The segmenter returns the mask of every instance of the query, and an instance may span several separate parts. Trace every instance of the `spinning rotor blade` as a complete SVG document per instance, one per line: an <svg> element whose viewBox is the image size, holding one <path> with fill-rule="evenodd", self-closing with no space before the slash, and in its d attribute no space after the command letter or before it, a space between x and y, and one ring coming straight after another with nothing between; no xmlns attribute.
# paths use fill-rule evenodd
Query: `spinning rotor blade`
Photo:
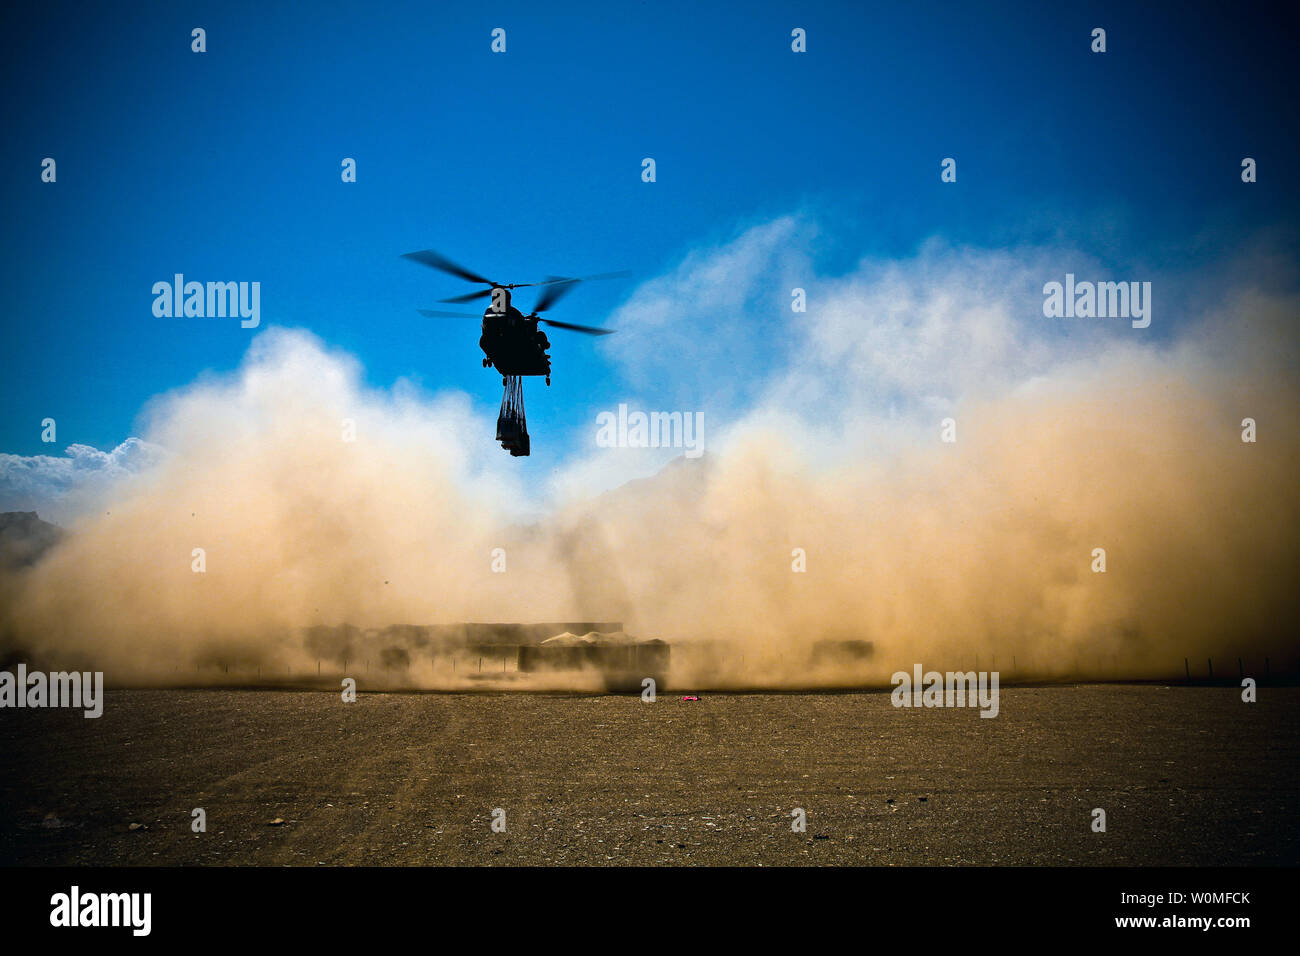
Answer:
<svg viewBox="0 0 1300 956"><path fill-rule="evenodd" d="M491 296L491 289L486 289L478 291L444 299L439 301L445 303L464 303Z"/></svg>
<svg viewBox="0 0 1300 956"><path fill-rule="evenodd" d="M524 283L512 283L504 285L503 288L511 289L535 286L548 285L559 282L566 282L571 280L555 277L549 277L545 280L541 280L536 282Z"/></svg>
<svg viewBox="0 0 1300 956"><path fill-rule="evenodd" d="M478 313L468 313L452 311L419 309L419 313L428 317L457 317L482 318Z"/></svg>
<svg viewBox="0 0 1300 956"><path fill-rule="evenodd" d="M535 314L545 311L562 297L567 294L579 283L585 281L618 278L631 274L624 271L590 275L581 277L570 277L548 276L545 282L535 284L547 286L539 298L533 312Z"/></svg>
<svg viewBox="0 0 1300 956"><path fill-rule="evenodd" d="M576 277L547 276L547 283L566 282L593 281L628 277L632 274L627 271L612 272Z"/></svg>
<svg viewBox="0 0 1300 956"><path fill-rule="evenodd" d="M493 285L492 280L483 277L455 263L432 250L423 250L411 253L404 254L403 257L469 281Z"/></svg>
<svg viewBox="0 0 1300 956"><path fill-rule="evenodd" d="M539 317L538 322L557 328L580 332L585 334L596 335L604 335L613 334L616 330L605 329L601 328L580 325L553 320L541 319Z"/></svg>
<svg viewBox="0 0 1300 956"><path fill-rule="evenodd" d="M579 280L556 280L546 284L533 309L534 314L545 311L574 287Z"/></svg>

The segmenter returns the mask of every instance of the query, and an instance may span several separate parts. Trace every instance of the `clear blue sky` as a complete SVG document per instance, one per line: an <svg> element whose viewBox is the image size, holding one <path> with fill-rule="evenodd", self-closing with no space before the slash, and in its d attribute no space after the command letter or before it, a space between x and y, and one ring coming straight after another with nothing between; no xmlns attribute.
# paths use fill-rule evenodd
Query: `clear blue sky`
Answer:
<svg viewBox="0 0 1300 956"><path fill-rule="evenodd" d="M237 365L251 337L236 321L154 318L150 286L179 272L198 280L260 280L263 325L303 326L361 359L371 385L410 375L430 389L461 388L495 411L501 380L480 367L475 320L426 320L415 311L464 288L451 279L402 261L400 254L430 246L497 278L629 269L649 280L700 242L724 238L740 225L808 208L834 225L820 268L847 269L862 255L906 255L930 235L987 246L1065 236L1107 261L1190 267L1225 256L1244 237L1296 222L1294 38L1264 7L1222 4L948 4L777 3L383 4L380 3L43 4L4 12L3 275L6 311L0 452L50 454L75 441L109 449L125 438L148 397ZM528 411L534 438L617 401L619 385L598 341L554 331L555 385L528 382ZM636 285L629 281L589 284L567 299L554 317L599 324ZM1246 154L1259 160L1260 183L1244 189L1236 171ZM958 158L959 188L939 183L938 161ZM58 447L39 442L41 418L59 420ZM1095 237L1086 231L1112 211L1124 227ZM1108 29L1108 53L1089 53L1092 27ZM507 29L507 54L489 52L491 28ZM358 183L340 182L341 158L357 158ZM807 30L808 54L790 52L791 28ZM57 159L58 183L39 181L43 157ZM208 52L191 53L190 30L206 28ZM659 182L642 183L640 161L655 157ZM549 454L520 467L547 467Z"/></svg>

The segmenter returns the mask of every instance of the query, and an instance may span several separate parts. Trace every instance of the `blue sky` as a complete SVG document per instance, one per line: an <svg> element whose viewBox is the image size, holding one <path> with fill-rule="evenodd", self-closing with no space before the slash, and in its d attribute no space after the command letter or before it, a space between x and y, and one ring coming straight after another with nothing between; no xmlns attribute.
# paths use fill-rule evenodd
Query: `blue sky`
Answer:
<svg viewBox="0 0 1300 956"><path fill-rule="evenodd" d="M1195 271L1230 258L1260 235L1277 235L1273 251L1293 255L1297 196L1291 38L1261 8L1201 4L1135 5L799 4L388 4L326 3L311 6L259 4L42 5L37 13L6 12L3 248L0 270L7 295L0 452L55 455L74 441L109 449L136 432L136 416L151 396L238 365L252 335L235 320L154 318L150 286L181 271L190 279L261 281L262 326L301 326L360 359L373 386L411 377L429 390L460 389L494 414L501 380L480 365L477 321L424 319L415 310L465 290L454 280L402 261L400 254L429 246L491 276L518 279L630 269L633 279L583 286L553 312L555 318L600 324L636 289L696 249L778 216L804 212L822 225L816 266L827 275L849 270L861 257L908 257L929 237L993 248L1060 241L1120 270ZM627 393L606 341L553 332L554 385L525 384L534 458L517 465L527 475L553 468L572 434ZM1240 183L1241 157L1259 161L1259 183ZM58 446L40 443L42 418L59 421ZM939 160L957 158L958 183L940 183ZM340 182L341 158L357 158L358 183ZM1091 54L1089 32L1105 27L1109 52ZM40 182L40 160L57 159L58 183ZM206 28L208 52L190 52L190 29ZM791 28L807 30L808 53L790 52ZM492 28L507 30L507 53L489 52ZM656 159L658 182L641 182L641 158ZM745 379L748 369L719 366L717 376ZM774 310L789 303L785 286L773 291Z"/></svg>

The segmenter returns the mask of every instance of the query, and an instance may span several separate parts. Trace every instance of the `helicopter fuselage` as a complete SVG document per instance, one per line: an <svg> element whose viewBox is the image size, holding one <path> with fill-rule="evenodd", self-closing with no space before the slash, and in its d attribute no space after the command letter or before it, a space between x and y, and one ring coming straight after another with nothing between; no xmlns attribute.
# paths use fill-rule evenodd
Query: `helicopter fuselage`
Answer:
<svg viewBox="0 0 1300 956"><path fill-rule="evenodd" d="M508 299L495 296L493 302L484 313L481 330L480 346L485 355L484 365L494 367L503 376L545 376L549 380L551 365L548 353L549 341L534 317L526 316L510 304Z"/></svg>

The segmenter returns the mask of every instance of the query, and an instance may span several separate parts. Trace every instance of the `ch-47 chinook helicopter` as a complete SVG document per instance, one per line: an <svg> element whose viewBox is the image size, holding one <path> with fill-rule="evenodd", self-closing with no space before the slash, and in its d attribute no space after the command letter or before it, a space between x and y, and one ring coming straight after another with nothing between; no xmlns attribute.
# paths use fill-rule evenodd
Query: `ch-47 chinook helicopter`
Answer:
<svg viewBox="0 0 1300 956"><path fill-rule="evenodd" d="M582 281L623 277L628 273L620 272L577 277L550 276L538 282L522 283L499 283L458 265L433 250L407 253L402 257L488 288L440 300L445 303L464 303L488 297L489 303L482 317L480 346L484 353L483 367L495 367L502 376L505 391L497 426L497 439L512 456L527 456L530 452L530 440L526 429L521 380L522 376L545 376L546 385L550 384L551 364L548 352L550 344L539 324L591 335L611 335L614 330L562 322L540 316ZM531 286L543 287L532 310L527 316L512 305L511 290ZM419 313L431 317L479 317L474 313L421 309Z"/></svg>

